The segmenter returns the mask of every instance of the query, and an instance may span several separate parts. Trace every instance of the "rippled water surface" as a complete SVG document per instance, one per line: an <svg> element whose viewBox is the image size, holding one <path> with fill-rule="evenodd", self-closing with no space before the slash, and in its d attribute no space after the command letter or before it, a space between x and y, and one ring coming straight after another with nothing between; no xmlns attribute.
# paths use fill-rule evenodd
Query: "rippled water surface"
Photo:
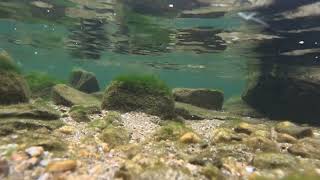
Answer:
<svg viewBox="0 0 320 180"><path fill-rule="evenodd" d="M126 0L119 1L113 0L37 0L0 0L0 47L11 54L25 72L36 71L46 72L62 79L67 79L71 70L76 67L81 67L96 74L101 84L105 85L115 76L122 73L141 72L153 73L158 75L173 87L197 87L222 89L227 97L240 95L247 83L248 75L253 73L252 68L261 63L261 48L264 52L263 57L268 59L267 63L276 59L282 54L289 53L296 48L301 46L306 41L306 37L293 36L287 33L291 30L295 31L301 27L289 29L281 19L270 26L268 18L278 19L272 13L261 10L257 17L259 21L251 21L242 17L240 11L249 16L246 9L240 9L251 5L251 1L180 0L156 1L152 2L147 0L138 1ZM312 65L316 65L317 56L313 53L308 55L303 62ZM274 39L271 45L267 43L256 45L256 39L263 40ZM316 41L305 43L313 49ZM287 37L286 41L276 39L283 36ZM300 61L294 58L289 61ZM288 63L284 57L284 63ZM316 25L309 28L319 27ZM258 34L263 34L261 38ZM308 36L309 40L313 36Z"/></svg>

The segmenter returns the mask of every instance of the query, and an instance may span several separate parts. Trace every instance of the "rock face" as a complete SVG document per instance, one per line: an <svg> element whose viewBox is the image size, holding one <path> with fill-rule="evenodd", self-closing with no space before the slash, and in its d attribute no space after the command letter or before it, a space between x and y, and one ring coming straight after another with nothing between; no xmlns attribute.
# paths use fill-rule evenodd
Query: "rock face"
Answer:
<svg viewBox="0 0 320 180"><path fill-rule="evenodd" d="M62 84L57 84L59 85L54 86L52 90L52 99L56 104L68 106L70 107L74 105L93 106L100 106L101 102L96 98L95 97L77 90L70 87L66 85Z"/></svg>
<svg viewBox="0 0 320 180"><path fill-rule="evenodd" d="M29 95L30 97L29 89L25 81L22 76L18 73L19 71L13 60L7 52L1 50L0 55L0 105L4 105L21 103L30 101L29 100Z"/></svg>
<svg viewBox="0 0 320 180"><path fill-rule="evenodd" d="M221 110L222 108L224 98L222 92L216 90L204 89L195 89L181 88L177 88L173 90L173 94L176 101L177 101L194 105L200 107L215 110Z"/></svg>
<svg viewBox="0 0 320 180"><path fill-rule="evenodd" d="M18 74L14 72L9 72L3 71L5 72L0 71L0 95L1 93L0 100L0 104L4 105L22 103L27 102L29 101L29 97L30 95L28 87L24 79Z"/></svg>
<svg viewBox="0 0 320 180"><path fill-rule="evenodd" d="M165 94L158 93L151 91L144 90L142 87L137 89L128 88L126 83L119 82L115 81L108 87L104 95L102 106L103 109L120 111L124 112L137 111L145 112L145 113L158 116L162 118L170 118L174 117L174 102L172 96Z"/></svg>
<svg viewBox="0 0 320 180"><path fill-rule="evenodd" d="M92 93L97 92L100 90L98 82L95 75L93 73L80 69L76 69L78 70L73 70L70 78L70 82L71 86L80 91L87 93Z"/></svg>

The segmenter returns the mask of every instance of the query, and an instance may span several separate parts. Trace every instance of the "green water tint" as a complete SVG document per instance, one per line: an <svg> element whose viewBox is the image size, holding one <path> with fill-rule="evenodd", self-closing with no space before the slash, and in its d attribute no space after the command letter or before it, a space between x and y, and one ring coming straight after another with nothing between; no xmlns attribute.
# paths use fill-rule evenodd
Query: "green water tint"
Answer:
<svg viewBox="0 0 320 180"><path fill-rule="evenodd" d="M9 11L15 9L25 7L24 12L16 12L12 11L5 15L0 14L0 47L10 53L24 72L32 72L37 71L45 73L57 78L67 80L72 69L78 67L95 73L102 88L106 87L111 80L120 74L141 73L155 74L168 83L171 88L178 87L207 88L222 89L225 93L226 98L240 95L246 85L247 67L246 62L251 61L255 62L254 57L237 47L230 47L216 34L221 32L239 28L242 22L236 16L228 16L208 19L190 18L173 18L169 16L155 16L137 13L127 9L119 11L119 4L115 10L117 16L112 18L104 16L100 18L90 17L90 13L80 13L81 17L77 17L70 9L74 10L76 2L64 4L69 1L52 1L54 8L48 8L53 15L41 16L33 9L42 9L33 5L31 1L21 2L13 1L0 4L1 12ZM96 12L97 17L102 16L95 6L92 2L92 12ZM81 2L78 6L84 6Z"/></svg>

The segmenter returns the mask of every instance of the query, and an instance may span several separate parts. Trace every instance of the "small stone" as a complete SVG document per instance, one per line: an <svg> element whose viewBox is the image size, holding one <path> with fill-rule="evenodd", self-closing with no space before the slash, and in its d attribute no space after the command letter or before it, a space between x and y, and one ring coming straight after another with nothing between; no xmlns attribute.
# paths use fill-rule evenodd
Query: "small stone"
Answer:
<svg viewBox="0 0 320 180"><path fill-rule="evenodd" d="M277 136L277 141L281 143L293 143L297 142L297 139L294 137L288 134L280 133L278 133Z"/></svg>
<svg viewBox="0 0 320 180"><path fill-rule="evenodd" d="M60 172L71 171L75 170L77 166L77 162L74 160L60 160L62 161L57 161L51 162L49 163L46 169L47 172Z"/></svg>
<svg viewBox="0 0 320 180"><path fill-rule="evenodd" d="M201 140L199 136L192 132L188 132L186 133L179 138L180 142L189 144L194 143L199 143Z"/></svg>
<svg viewBox="0 0 320 180"><path fill-rule="evenodd" d="M22 152L18 153L13 153L11 156L11 160L14 161L21 161L29 159L28 158L27 154L23 153L25 152L20 153Z"/></svg>
<svg viewBox="0 0 320 180"><path fill-rule="evenodd" d="M75 132L75 128L71 126L64 126L60 128L59 127L58 131L64 134L65 134L69 135L74 133Z"/></svg>
<svg viewBox="0 0 320 180"><path fill-rule="evenodd" d="M306 138L299 140L297 143L292 145L288 150L289 153L303 157L307 158L320 159L320 140L318 139L309 138Z"/></svg>
<svg viewBox="0 0 320 180"><path fill-rule="evenodd" d="M299 138L312 137L314 136L312 129L309 127L304 127L298 126L295 124L288 121L278 123L275 127L275 130L280 133L283 133L288 134L292 136L301 139Z"/></svg>
<svg viewBox="0 0 320 180"><path fill-rule="evenodd" d="M25 151L29 156L33 157L37 157L41 156L44 152L44 151L43 147L39 146L35 146L31 147L25 150Z"/></svg>
<svg viewBox="0 0 320 180"><path fill-rule="evenodd" d="M9 165L7 161L8 160L1 160L0 158L0 178L3 176L4 177L8 176L9 172Z"/></svg>
<svg viewBox="0 0 320 180"><path fill-rule="evenodd" d="M274 153L259 153L261 154L257 154L253 161L253 165L260 168L274 168L289 167L294 167L292 166L296 165L296 161L294 157L288 154Z"/></svg>

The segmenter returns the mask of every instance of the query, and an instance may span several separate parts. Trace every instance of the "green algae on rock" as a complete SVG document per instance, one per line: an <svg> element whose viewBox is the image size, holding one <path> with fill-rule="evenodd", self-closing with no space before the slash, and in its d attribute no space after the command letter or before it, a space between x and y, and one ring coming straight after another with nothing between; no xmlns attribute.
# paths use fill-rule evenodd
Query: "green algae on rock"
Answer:
<svg viewBox="0 0 320 180"><path fill-rule="evenodd" d="M167 140L176 141L187 132L192 132L192 129L188 127L183 123L181 122L177 122L171 121L166 123L155 133L155 135L154 136L157 141L161 141L162 140L166 141Z"/></svg>
<svg viewBox="0 0 320 180"><path fill-rule="evenodd" d="M320 159L320 140L318 139L309 138L305 138L300 140L299 141L291 146L288 150L291 154L297 155L302 157L309 158Z"/></svg>
<svg viewBox="0 0 320 180"><path fill-rule="evenodd" d="M221 110L222 108L224 96L222 92L217 90L205 89L200 89L180 88L175 88L177 89L173 89L173 94L176 101L190 104L196 106L208 109L215 110Z"/></svg>
<svg viewBox="0 0 320 180"><path fill-rule="evenodd" d="M16 104L21 103L27 102L29 101L30 93L27 84L23 78L20 74L20 70L14 62L14 61L7 52L3 51L1 52L0 53L0 95L1 93L0 100L0 105Z"/></svg>
<svg viewBox="0 0 320 180"><path fill-rule="evenodd" d="M77 90L68 86L64 84L57 84L59 85L55 85L52 90L52 99L56 104L61 105L69 106L70 107L74 105L91 106L95 106L100 107L101 102L96 98L95 97Z"/></svg>
<svg viewBox="0 0 320 180"><path fill-rule="evenodd" d="M97 80L95 75L91 72L86 71L82 69L73 69L71 73L70 80L70 85L76 89L77 89L80 91L87 93L91 93L98 92L100 89L99 84Z"/></svg>
<svg viewBox="0 0 320 180"><path fill-rule="evenodd" d="M256 155L253 161L253 165L259 168L274 168L289 167L293 168L296 164L297 163L294 157L289 154L277 153L260 153Z"/></svg>
<svg viewBox="0 0 320 180"><path fill-rule="evenodd" d="M110 126L116 127L123 126L123 121L121 117L121 114L115 111L109 111L105 117L100 119L96 119L89 123L88 127L99 129L97 130L102 130Z"/></svg>
<svg viewBox="0 0 320 180"><path fill-rule="evenodd" d="M24 76L28 85L29 85L30 89L32 93L32 97L40 97L45 98L50 97L51 88L57 84L59 84L63 83L63 80L59 80L53 77L46 73L42 72L31 72L24 75Z"/></svg>
<svg viewBox="0 0 320 180"><path fill-rule="evenodd" d="M112 110L116 110L124 112L137 111L145 112L145 113L158 116L164 119L170 119L174 117L174 103L172 95L169 89L163 81L159 79L154 76L148 75L129 75L125 76L120 76L113 81L106 90L104 96L102 104L102 109Z"/></svg>
<svg viewBox="0 0 320 180"><path fill-rule="evenodd" d="M103 142L108 143L108 145L112 148L113 148L119 145L124 145L129 143L129 135L126 129L119 127L115 127L111 126L103 130L101 134L100 133L100 138Z"/></svg>
<svg viewBox="0 0 320 180"><path fill-rule="evenodd" d="M277 124L276 123L275 130L278 132L288 134L294 137L298 138L313 137L313 132L311 128L309 127L302 127L297 125L293 123L288 121L283 121L285 122L281 122Z"/></svg>

